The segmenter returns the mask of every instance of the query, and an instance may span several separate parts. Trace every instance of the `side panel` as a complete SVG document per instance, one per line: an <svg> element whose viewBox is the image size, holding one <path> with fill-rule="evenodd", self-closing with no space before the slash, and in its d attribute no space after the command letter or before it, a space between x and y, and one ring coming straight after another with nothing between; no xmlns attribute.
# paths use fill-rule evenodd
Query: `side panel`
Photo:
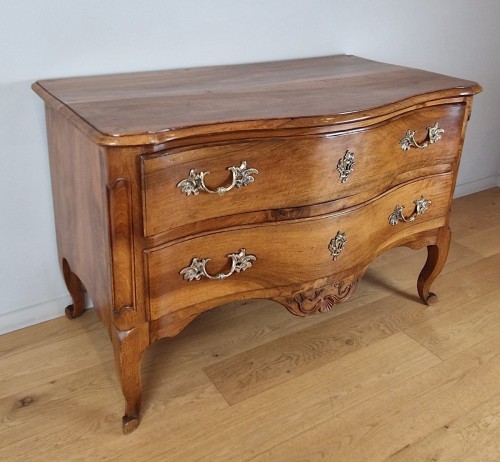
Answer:
<svg viewBox="0 0 500 462"><path fill-rule="evenodd" d="M112 304L109 231L105 174L106 169L104 152L56 111L46 106L46 116L56 231L59 257L61 264L64 258L74 273L80 278L101 318L109 329L112 321L110 313Z"/></svg>

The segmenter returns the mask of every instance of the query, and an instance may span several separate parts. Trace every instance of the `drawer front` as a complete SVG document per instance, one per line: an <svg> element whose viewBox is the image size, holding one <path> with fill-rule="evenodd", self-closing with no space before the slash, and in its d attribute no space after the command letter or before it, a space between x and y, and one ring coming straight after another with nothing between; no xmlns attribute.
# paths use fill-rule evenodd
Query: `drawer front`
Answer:
<svg viewBox="0 0 500 462"><path fill-rule="evenodd" d="M339 210L368 200L396 185L425 174L449 171L459 149L465 106L456 104L436 106L411 112L369 129L333 135L294 137L258 140L205 147L153 156L144 156L142 161L144 198L143 203L145 235L149 237L184 225L188 235L193 224L219 217L251 212L304 206L336 201L330 211ZM424 148L411 147L405 151L400 143L410 129L415 132L414 141L424 147L428 132L427 128L437 123L444 131L440 139ZM222 186L224 194L206 192L194 176L202 172L211 172L203 176L203 183L207 190L215 191ZM350 158L354 157L354 166L349 174ZM248 185L239 187L238 181Z"/></svg>
<svg viewBox="0 0 500 462"><path fill-rule="evenodd" d="M452 174L440 174L399 186L361 207L355 207L343 212L299 221L268 223L237 229L227 230L183 241L145 252L145 260L148 273L150 315L152 320L185 307L232 294L261 290L299 284L348 271L352 268L368 265L384 247L413 233L444 226L451 199ZM414 217L416 206L414 201L418 201L422 213ZM426 204L420 200L422 196L432 203ZM398 210L396 206L405 206Z"/></svg>

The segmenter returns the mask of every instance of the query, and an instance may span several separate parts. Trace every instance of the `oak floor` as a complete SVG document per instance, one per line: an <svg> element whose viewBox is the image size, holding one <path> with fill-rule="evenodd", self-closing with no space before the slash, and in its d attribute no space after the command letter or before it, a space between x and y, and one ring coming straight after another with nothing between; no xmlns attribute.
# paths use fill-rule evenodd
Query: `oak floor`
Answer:
<svg viewBox="0 0 500 462"><path fill-rule="evenodd" d="M340 461L344 462L459 461L500 461L500 187L454 200L452 211L453 240L448 262L433 288L440 300L434 307L426 307L417 300L415 282L426 256L425 250L395 249L379 257L368 270L351 300L328 313L300 320L278 305L264 300L230 304L203 314L177 337L156 343L147 351L143 363L144 398L142 423L137 431L126 436L121 433L122 398L112 360L112 350L106 332L91 310L72 322L62 318L0 336L0 461Z"/></svg>

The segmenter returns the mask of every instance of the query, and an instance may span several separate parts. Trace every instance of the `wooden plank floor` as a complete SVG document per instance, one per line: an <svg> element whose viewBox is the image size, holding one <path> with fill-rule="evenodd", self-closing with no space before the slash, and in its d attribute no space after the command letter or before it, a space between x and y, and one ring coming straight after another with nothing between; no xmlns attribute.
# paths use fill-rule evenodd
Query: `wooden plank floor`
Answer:
<svg viewBox="0 0 500 462"><path fill-rule="evenodd" d="M141 427L130 435L122 436L120 423L123 401L114 369L111 346L106 333L92 310L73 322L63 318L0 336L0 461L344 461L348 462L407 461L500 461L500 187L455 200L452 211L453 242L446 267L434 285L440 303L427 308L417 300L415 281L425 259L425 250L393 249L373 263L352 299L331 312L300 320L273 302L257 301L230 304L203 314L178 337L153 344L143 360L144 410Z"/></svg>

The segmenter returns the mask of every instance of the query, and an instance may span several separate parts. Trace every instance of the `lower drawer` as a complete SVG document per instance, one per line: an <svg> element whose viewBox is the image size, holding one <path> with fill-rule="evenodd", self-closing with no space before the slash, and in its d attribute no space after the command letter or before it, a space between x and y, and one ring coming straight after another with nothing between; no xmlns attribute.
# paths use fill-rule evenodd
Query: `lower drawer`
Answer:
<svg viewBox="0 0 500 462"><path fill-rule="evenodd" d="M145 261L148 281L150 318L155 319L186 307L233 294L255 291L257 297L259 290L298 284L338 274L368 265L382 249L411 234L445 225L451 198L452 174L443 174L429 177L399 186L369 202L335 214L295 221L268 223L237 229L229 229L145 251Z"/></svg>

